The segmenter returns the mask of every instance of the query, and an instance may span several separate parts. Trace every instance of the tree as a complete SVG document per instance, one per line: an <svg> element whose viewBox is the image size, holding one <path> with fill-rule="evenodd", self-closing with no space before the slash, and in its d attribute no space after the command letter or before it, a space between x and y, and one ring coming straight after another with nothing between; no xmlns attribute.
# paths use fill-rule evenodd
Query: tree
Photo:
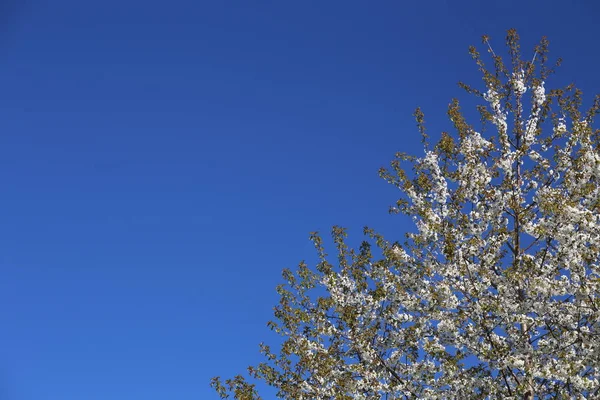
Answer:
<svg viewBox="0 0 600 400"><path fill-rule="evenodd" d="M531 62L521 59L518 33L510 29L507 34L508 64L494 52L486 36L482 38L494 65L488 69L476 47L469 50L483 76L485 90L458 84L484 104L477 107L481 120L479 132L469 124L456 99L451 102L447 112L456 134L442 133L439 141L431 147L425 130L423 114L418 108L415 115L424 142L425 154L419 158L398 153L390 168L379 171L383 179L400 189L401 197L391 211L413 216L417 229L401 243L392 243L365 227L366 239L358 249L349 249L344 228L334 227L332 235L337 249L335 264L329 259L319 234L311 234L321 260L313 269L302 262L296 271L284 270L285 285L279 286L280 302L270 327L285 338L280 350L274 353L268 345L260 345L267 361L249 369L249 374L276 388L281 399L535 399L600 398L600 131L591 127L600 107L600 96L586 112L582 112L582 92L571 85L563 89L545 90L545 83L555 67L548 67L548 42L544 37L535 48ZM256 387L240 375L223 383L217 376L211 383L222 398L259 399Z"/></svg>

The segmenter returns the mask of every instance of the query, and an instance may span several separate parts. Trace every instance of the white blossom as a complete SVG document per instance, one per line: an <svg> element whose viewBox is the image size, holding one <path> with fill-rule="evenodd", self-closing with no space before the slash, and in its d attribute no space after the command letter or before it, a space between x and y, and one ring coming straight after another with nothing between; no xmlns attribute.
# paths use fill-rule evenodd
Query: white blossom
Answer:
<svg viewBox="0 0 600 400"><path fill-rule="evenodd" d="M513 88L515 92L518 96L521 96L526 92L527 88L524 82L524 71L521 70L521 71L517 73L513 73L512 82Z"/></svg>

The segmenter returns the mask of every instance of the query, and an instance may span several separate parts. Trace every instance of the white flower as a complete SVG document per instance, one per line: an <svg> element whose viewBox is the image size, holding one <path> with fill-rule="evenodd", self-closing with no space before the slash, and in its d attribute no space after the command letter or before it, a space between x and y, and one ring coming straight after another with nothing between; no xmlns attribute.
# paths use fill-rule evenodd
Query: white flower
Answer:
<svg viewBox="0 0 600 400"><path fill-rule="evenodd" d="M401 246L395 244L392 248L392 252L399 260L404 262L409 261L410 257Z"/></svg>
<svg viewBox="0 0 600 400"><path fill-rule="evenodd" d="M534 103L538 108L542 107L542 106L546 99L545 93L544 82L541 82L540 85L536 86L533 90L533 99Z"/></svg>
<svg viewBox="0 0 600 400"><path fill-rule="evenodd" d="M519 73L513 73L512 83L515 93L519 96L521 96L526 92L527 88L525 85L524 80L524 71L521 70Z"/></svg>
<svg viewBox="0 0 600 400"><path fill-rule="evenodd" d="M557 124L554 128L554 135L556 136L564 134L567 130L567 128L564 117L560 117Z"/></svg>

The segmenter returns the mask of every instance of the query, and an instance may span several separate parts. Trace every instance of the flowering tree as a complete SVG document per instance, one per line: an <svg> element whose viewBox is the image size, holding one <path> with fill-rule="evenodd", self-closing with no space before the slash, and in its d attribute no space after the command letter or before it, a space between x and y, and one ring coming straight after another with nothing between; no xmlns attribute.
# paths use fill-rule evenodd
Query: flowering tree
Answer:
<svg viewBox="0 0 600 400"><path fill-rule="evenodd" d="M278 353L261 344L266 361L249 369L250 375L276 388L281 399L537 399L600 398L600 131L592 129L593 119L600 108L599 96L588 111L581 113L582 93L573 87L546 91L545 82L552 72L547 63L547 42L544 38L535 48L531 62L521 60L518 34L511 29L506 37L510 61L505 64L483 37L494 64L488 70L476 48L469 49L483 76L484 91L461 83L462 87L480 99L481 128L476 131L467 121L454 99L447 112L457 134L442 133L439 143L429 146L421 110L414 113L426 147L422 158L398 154L390 169L381 169L381 176L400 190L401 198L391 210L413 216L417 229L402 243L390 243L370 229L364 229L368 239L357 249L347 248L344 228L332 229L338 257L332 264L317 233L311 235L321 259L314 269L302 263L295 272L284 270L285 284L278 288L281 299L270 327L285 338ZM214 377L212 384L222 398L260 399L255 386L239 376L224 382Z"/></svg>

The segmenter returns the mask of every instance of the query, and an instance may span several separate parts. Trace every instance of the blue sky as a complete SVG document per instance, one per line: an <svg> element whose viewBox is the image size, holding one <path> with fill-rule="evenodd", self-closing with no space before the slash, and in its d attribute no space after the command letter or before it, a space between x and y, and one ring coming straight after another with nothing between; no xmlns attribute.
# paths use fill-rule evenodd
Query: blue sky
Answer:
<svg viewBox="0 0 600 400"><path fill-rule="evenodd" d="M6 0L0 3L0 214L0 400L214 399L208 380L214 375L231 376L260 359L257 344L273 337L265 324L271 317L281 269L315 257L307 233L337 224L348 227L355 243L367 224L395 239L410 227L405 219L388 215L386 208L396 200L395 190L377 177L377 169L392 159L395 150L419 154L419 137L411 115L415 107L422 106L432 134L451 127L444 118L449 99L463 95L456 85L458 80L479 84L479 75L466 50L486 32L500 48L507 28L517 27L526 50L544 34L551 39L551 55L566 59L555 82L575 82L590 95L600 87L595 25L600 9L596 2L522 1L517 2L395 1L144 1Z"/></svg>

